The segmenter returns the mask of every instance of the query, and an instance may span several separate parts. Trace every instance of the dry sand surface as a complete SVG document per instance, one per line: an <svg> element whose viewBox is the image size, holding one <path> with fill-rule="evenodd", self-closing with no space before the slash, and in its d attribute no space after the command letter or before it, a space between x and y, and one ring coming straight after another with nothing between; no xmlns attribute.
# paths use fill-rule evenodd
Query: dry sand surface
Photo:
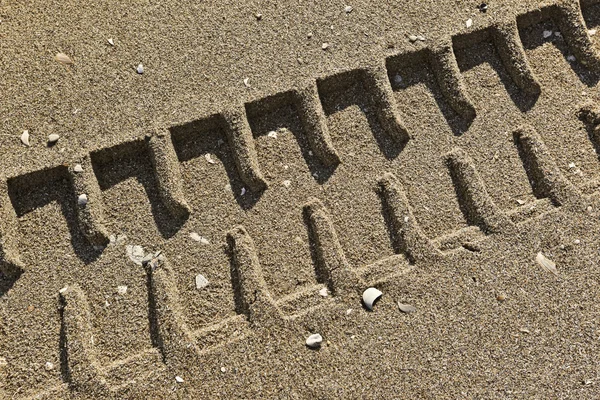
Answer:
<svg viewBox="0 0 600 400"><path fill-rule="evenodd" d="M486 8L471 0L324 1L3 1L0 6L0 103L2 122L0 149L0 399L135 399L264 398L351 399L600 398L599 330L600 122L600 1L589 0L489 0ZM384 293L370 312L362 303L362 292L372 286ZM308 348L306 339L317 332L323 339L319 348Z"/></svg>

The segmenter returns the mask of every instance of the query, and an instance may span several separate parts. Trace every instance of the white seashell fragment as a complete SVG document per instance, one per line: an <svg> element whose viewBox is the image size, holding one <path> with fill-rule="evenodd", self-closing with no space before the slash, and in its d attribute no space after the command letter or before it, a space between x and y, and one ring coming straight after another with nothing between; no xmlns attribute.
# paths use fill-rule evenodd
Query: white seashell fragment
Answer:
<svg viewBox="0 0 600 400"><path fill-rule="evenodd" d="M88 202L88 198L86 194L80 194L77 199L78 205L83 206L85 206Z"/></svg>
<svg viewBox="0 0 600 400"><path fill-rule="evenodd" d="M400 311L404 313L411 313L416 312L416 308L415 307L411 305L405 304L399 302L397 303Z"/></svg>
<svg viewBox="0 0 600 400"><path fill-rule="evenodd" d="M68 286L66 286L62 288L59 290L60 295L61 294L63 294L67 292L68 288Z"/></svg>
<svg viewBox="0 0 600 400"><path fill-rule="evenodd" d="M244 196L246 193L246 188L242 187L241 191L241 195Z"/></svg>
<svg viewBox="0 0 600 400"><path fill-rule="evenodd" d="M556 268L556 264L551 260L546 257L540 252L539 252L536 257L536 261L542 268L548 272L550 272L557 276L558 276L558 272Z"/></svg>
<svg viewBox="0 0 600 400"><path fill-rule="evenodd" d="M203 275L199 274L195 277L195 282L197 290L198 289L202 289L208 286L209 282Z"/></svg>
<svg viewBox="0 0 600 400"><path fill-rule="evenodd" d="M278 136L276 131L270 131L267 133L267 137L273 138L277 138Z"/></svg>
<svg viewBox="0 0 600 400"><path fill-rule="evenodd" d="M284 186L288 188L291 186L291 181L289 180L284 180L283 183Z"/></svg>
<svg viewBox="0 0 600 400"><path fill-rule="evenodd" d="M195 232L191 232L190 235L189 235L192 240L199 242L206 245L210 243L207 239Z"/></svg>
<svg viewBox="0 0 600 400"><path fill-rule="evenodd" d="M45 365L45 369L49 371L54 369L54 364L51 362L46 362Z"/></svg>
<svg viewBox="0 0 600 400"><path fill-rule="evenodd" d="M588 34L591 36L593 36L597 34L597 29L590 29L589 31L588 29Z"/></svg>
<svg viewBox="0 0 600 400"><path fill-rule="evenodd" d="M243 81L244 85L248 88L250 87L249 78L245 78Z"/></svg>
<svg viewBox="0 0 600 400"><path fill-rule="evenodd" d="M353 7L351 6L346 6L344 9L345 12L347 13L351 13L353 11Z"/></svg>
<svg viewBox="0 0 600 400"><path fill-rule="evenodd" d="M29 137L29 132L28 130L24 130L20 138L20 139L24 145L29 146L30 146Z"/></svg>
<svg viewBox="0 0 600 400"><path fill-rule="evenodd" d="M142 74L144 73L144 68L143 64L140 63L137 67L136 69L137 73L141 75Z"/></svg>
<svg viewBox="0 0 600 400"><path fill-rule="evenodd" d="M365 306L368 310L372 310L375 303L382 295L383 293L377 289L372 287L367 289L363 292L363 294L362 299Z"/></svg>
<svg viewBox="0 0 600 400"><path fill-rule="evenodd" d="M53 145L51 144L55 144L59 139L61 137L57 134L50 134L48 137L48 144Z"/></svg>
<svg viewBox="0 0 600 400"><path fill-rule="evenodd" d="M177 383L183 383L184 381L184 379L179 376L176 376L175 379Z"/></svg>
<svg viewBox="0 0 600 400"><path fill-rule="evenodd" d="M318 348L320 347L323 340L322 336L321 335L317 333L318 334L313 334L309 336L306 340L306 346L310 348Z"/></svg>
<svg viewBox="0 0 600 400"><path fill-rule="evenodd" d="M119 295L123 295L126 294L128 287L124 285L121 285L117 287L117 291Z"/></svg>
<svg viewBox="0 0 600 400"><path fill-rule="evenodd" d="M143 247L138 245L127 245L126 248L126 252L129 258L136 264L141 266L142 265L142 261L145 257L145 253Z"/></svg>
<svg viewBox="0 0 600 400"><path fill-rule="evenodd" d="M328 289L326 287L323 287L321 290L320 288L319 295L323 297L328 297Z"/></svg>
<svg viewBox="0 0 600 400"><path fill-rule="evenodd" d="M543 31L543 37L546 39L552 36L553 34L553 32L548 30L544 30L546 31Z"/></svg>
<svg viewBox="0 0 600 400"><path fill-rule="evenodd" d="M327 50L329 46L329 44L327 43L323 43L322 46L322 50Z"/></svg>
<svg viewBox="0 0 600 400"><path fill-rule="evenodd" d="M109 37L108 42L111 46L112 46L116 45L114 43L114 41L111 37L110 39Z"/></svg>
<svg viewBox="0 0 600 400"><path fill-rule="evenodd" d="M81 164L76 164L73 169L75 173L76 172L79 173L83 172L83 168Z"/></svg>
<svg viewBox="0 0 600 400"><path fill-rule="evenodd" d="M215 162L212 158L211 154L210 153L206 153L205 155L205 159L206 159L208 163L213 164L215 164Z"/></svg>
<svg viewBox="0 0 600 400"><path fill-rule="evenodd" d="M473 24L473 21L470 17L466 22L466 26L467 28L471 28Z"/></svg>

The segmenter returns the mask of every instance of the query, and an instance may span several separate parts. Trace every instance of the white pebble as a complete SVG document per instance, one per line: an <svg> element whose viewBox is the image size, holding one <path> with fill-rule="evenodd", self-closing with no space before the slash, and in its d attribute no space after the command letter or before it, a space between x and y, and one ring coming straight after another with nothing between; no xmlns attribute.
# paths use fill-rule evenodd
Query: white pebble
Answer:
<svg viewBox="0 0 600 400"><path fill-rule="evenodd" d="M422 35L418 35L417 38L419 41L426 41L426 38Z"/></svg>
<svg viewBox="0 0 600 400"><path fill-rule="evenodd" d="M348 316L354 311L352 310L354 309L350 308L346 310L346 315Z"/></svg>
<svg viewBox="0 0 600 400"><path fill-rule="evenodd" d="M351 6L346 6L344 9L345 12L347 13L351 13L353 11L353 7Z"/></svg>
<svg viewBox="0 0 600 400"><path fill-rule="evenodd" d="M46 362L45 365L45 369L48 370L53 370L54 368L54 364L51 362Z"/></svg>
<svg viewBox="0 0 600 400"><path fill-rule="evenodd" d="M410 35L408 36L409 40L409 41L414 42L416 42L418 39L419 38L415 35Z"/></svg>
<svg viewBox="0 0 600 400"><path fill-rule="evenodd" d="M76 172L79 173L83 172L83 168L81 164L76 164L73 169L75 173Z"/></svg>
<svg viewBox="0 0 600 400"><path fill-rule="evenodd" d="M117 287L117 291L119 295L123 295L126 294L128 287L124 285L121 285Z"/></svg>
<svg viewBox="0 0 600 400"><path fill-rule="evenodd" d="M66 286L62 288L59 290L60 295L61 294L63 294L67 292L68 288L68 286Z"/></svg>
<svg viewBox="0 0 600 400"><path fill-rule="evenodd" d="M473 24L473 21L470 17L466 22L466 26L467 28L471 28Z"/></svg>
<svg viewBox="0 0 600 400"><path fill-rule="evenodd" d="M58 134L50 134L48 137L48 143L51 144L55 144L59 139L60 138Z"/></svg>
<svg viewBox="0 0 600 400"><path fill-rule="evenodd" d="M127 245L126 248L126 252L129 258L136 264L141 266L142 264L142 260L143 260L145 256L145 252L142 246L136 245Z"/></svg>
<svg viewBox="0 0 600 400"><path fill-rule="evenodd" d="M320 347L323 340L322 336L319 334L311 334L306 340L306 345L310 348L316 348Z"/></svg>
<svg viewBox="0 0 600 400"><path fill-rule="evenodd" d="M577 245L581 243L581 241L579 239L575 239L577 240L574 240L574 244L576 244Z"/></svg>
<svg viewBox="0 0 600 400"><path fill-rule="evenodd" d="M597 31L597 29L590 29L589 31L588 29L588 33L591 37L592 36L596 35Z"/></svg>
<svg viewBox="0 0 600 400"><path fill-rule="evenodd" d="M28 130L24 130L21 136L20 137L21 142L27 146L30 146L29 137L30 137L29 132Z"/></svg>
<svg viewBox="0 0 600 400"><path fill-rule="evenodd" d="M195 282L197 290L198 289L202 289L208 286L209 282L203 275L199 274L195 277Z"/></svg>
<svg viewBox="0 0 600 400"><path fill-rule="evenodd" d="M224 367L221 367L220 370L223 374L224 373L228 370Z"/></svg>
<svg viewBox="0 0 600 400"><path fill-rule="evenodd" d="M246 193L246 188L243 187L241 190L241 194L243 197Z"/></svg>
<svg viewBox="0 0 600 400"><path fill-rule="evenodd" d="M143 74L144 72L144 67L141 63L137 66L136 70L138 74Z"/></svg>
<svg viewBox="0 0 600 400"><path fill-rule="evenodd" d="M573 162L569 163L568 167L571 169L575 168L576 166L577 165Z"/></svg>
<svg viewBox="0 0 600 400"><path fill-rule="evenodd" d="M86 194L80 194L78 197L78 205L83 206L85 206L88 202L88 198Z"/></svg>
<svg viewBox="0 0 600 400"><path fill-rule="evenodd" d="M573 55L569 55L567 58L567 60L571 62L575 62L576 61L576 57Z"/></svg>
<svg viewBox="0 0 600 400"><path fill-rule="evenodd" d="M289 180L284 180L283 183L284 186L288 188L291 186L291 181Z"/></svg>
<svg viewBox="0 0 600 400"><path fill-rule="evenodd" d="M249 78L245 78L243 81L244 85L249 88L250 86L249 82Z"/></svg>
<svg viewBox="0 0 600 400"><path fill-rule="evenodd" d="M195 232L191 232L189 236L190 236L191 239L197 242L199 242L206 245L210 243L207 239Z"/></svg>
<svg viewBox="0 0 600 400"><path fill-rule="evenodd" d="M185 382L184 381L184 379L179 376L176 376L175 378L176 382L181 383Z"/></svg>
<svg viewBox="0 0 600 400"><path fill-rule="evenodd" d="M326 50L329 46L329 44L327 43L323 43L322 46L322 50Z"/></svg>
<svg viewBox="0 0 600 400"><path fill-rule="evenodd" d="M328 289L326 287L323 287L321 290L320 288L319 295L323 297L328 297Z"/></svg>
<svg viewBox="0 0 600 400"><path fill-rule="evenodd" d="M109 37L108 42L111 46L114 46L114 40L111 38L110 39Z"/></svg>
<svg viewBox="0 0 600 400"><path fill-rule="evenodd" d="M552 36L553 34L553 32L548 30L544 30L543 33L543 37L547 39L548 38Z"/></svg>
<svg viewBox="0 0 600 400"><path fill-rule="evenodd" d="M270 131L267 133L267 137L273 138L277 138L278 136L276 131Z"/></svg>

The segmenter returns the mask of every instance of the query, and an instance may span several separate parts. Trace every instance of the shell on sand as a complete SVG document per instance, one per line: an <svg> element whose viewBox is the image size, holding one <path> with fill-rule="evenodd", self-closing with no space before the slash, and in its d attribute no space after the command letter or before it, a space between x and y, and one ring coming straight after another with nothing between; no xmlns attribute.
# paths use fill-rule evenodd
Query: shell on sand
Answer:
<svg viewBox="0 0 600 400"><path fill-rule="evenodd" d="M362 299L364 304L368 310L372 310L375 303L382 295L383 293L377 289L372 287L367 289L363 292Z"/></svg>
<svg viewBox="0 0 600 400"><path fill-rule="evenodd" d="M556 268L556 264L551 260L549 259L540 252L539 252L536 257L536 261L542 268L548 272L550 272L557 276L558 276L558 272Z"/></svg>
<svg viewBox="0 0 600 400"><path fill-rule="evenodd" d="M63 53L57 53L55 57L55 60L61 63L69 65L69 64L73 64L73 60L67 55Z"/></svg>
<svg viewBox="0 0 600 400"><path fill-rule="evenodd" d="M317 333L318 334L313 334L309 336L306 340L306 346L307 346L311 348L316 348L320 347L321 344L323 339L321 335Z"/></svg>

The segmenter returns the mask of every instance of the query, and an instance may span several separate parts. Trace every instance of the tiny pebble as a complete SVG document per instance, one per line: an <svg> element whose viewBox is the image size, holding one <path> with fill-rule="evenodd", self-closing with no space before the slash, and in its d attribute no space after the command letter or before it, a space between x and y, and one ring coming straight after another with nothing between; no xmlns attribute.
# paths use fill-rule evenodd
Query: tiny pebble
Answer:
<svg viewBox="0 0 600 400"><path fill-rule="evenodd" d="M175 378L176 382L181 383L185 382L184 381L183 378L179 377L181 376L176 376Z"/></svg>
<svg viewBox="0 0 600 400"><path fill-rule="evenodd" d="M353 11L353 7L351 6L346 6L344 9L345 12L347 13L351 13Z"/></svg>
<svg viewBox="0 0 600 400"><path fill-rule="evenodd" d="M121 285L117 287L117 291L119 295L123 295L126 294L128 287L124 285Z"/></svg>
<svg viewBox="0 0 600 400"><path fill-rule="evenodd" d="M262 20L263 15L261 13L257 13L256 12L255 17L258 21Z"/></svg>
<svg viewBox="0 0 600 400"><path fill-rule="evenodd" d="M418 39L419 38L415 35L409 35L409 41L414 42L416 42Z"/></svg>
<svg viewBox="0 0 600 400"><path fill-rule="evenodd" d="M83 172L83 168L81 164L76 164L73 169L73 170L75 170L73 171L78 173Z"/></svg>
<svg viewBox="0 0 600 400"><path fill-rule="evenodd" d="M319 295L323 297L328 297L328 289L326 287L323 287L321 290L320 288Z"/></svg>
<svg viewBox="0 0 600 400"><path fill-rule="evenodd" d="M571 62L575 62L576 61L576 57L573 55L569 55L567 58L567 60Z"/></svg>
<svg viewBox="0 0 600 400"><path fill-rule="evenodd" d="M418 35L417 38L419 41L426 41L426 38L422 35Z"/></svg>
<svg viewBox="0 0 600 400"><path fill-rule="evenodd" d="M144 68L142 64L141 63L137 66L136 70L138 74L143 74L144 72Z"/></svg>
<svg viewBox="0 0 600 400"><path fill-rule="evenodd" d="M50 134L48 137L48 143L51 144L55 144L59 139L60 138L58 134Z"/></svg>
<svg viewBox="0 0 600 400"><path fill-rule="evenodd" d="M291 186L291 181L289 180L284 180L283 183L284 186L288 188Z"/></svg>
<svg viewBox="0 0 600 400"><path fill-rule="evenodd" d="M244 85L248 88L250 87L249 80L249 78L245 78L243 81Z"/></svg>
<svg viewBox="0 0 600 400"><path fill-rule="evenodd" d="M570 162L568 166L571 170L572 169L576 167L576 164L572 162L571 163Z"/></svg>
<svg viewBox="0 0 600 400"><path fill-rule="evenodd" d="M467 28L471 28L473 24L473 20L469 18L466 22L466 26Z"/></svg>
<svg viewBox="0 0 600 400"><path fill-rule="evenodd" d="M241 190L241 194L243 197L246 193L246 188L243 187Z"/></svg>
<svg viewBox="0 0 600 400"><path fill-rule="evenodd" d="M548 30L544 30L546 31L543 31L543 37L547 39L548 38L552 36L553 34L553 32Z"/></svg>
<svg viewBox="0 0 600 400"><path fill-rule="evenodd" d="M350 315L353 311L353 309L351 308L346 310L346 315Z"/></svg>
<svg viewBox="0 0 600 400"><path fill-rule="evenodd" d="M306 340L306 345L310 348L318 348L320 347L323 340L322 336L319 334L311 334Z"/></svg>
<svg viewBox="0 0 600 400"><path fill-rule="evenodd" d="M307 34L307 38L310 38L308 39L312 38L313 34L314 33L310 32Z"/></svg>
<svg viewBox="0 0 600 400"><path fill-rule="evenodd" d="M224 373L228 370L224 367L221 367L220 370L223 374Z"/></svg>
<svg viewBox="0 0 600 400"><path fill-rule="evenodd" d="M326 50L329 46L329 44L327 43L323 43L322 46L322 50Z"/></svg>
<svg viewBox="0 0 600 400"><path fill-rule="evenodd" d="M276 131L269 131L267 134L268 137L273 138L277 138L278 136Z"/></svg>
<svg viewBox="0 0 600 400"><path fill-rule="evenodd" d="M109 37L108 42L111 46L114 46L114 40L111 38L110 39Z"/></svg>
<svg viewBox="0 0 600 400"><path fill-rule="evenodd" d="M198 274L195 278L195 282L197 290L198 289L202 289L208 286L209 282L202 274Z"/></svg>
<svg viewBox="0 0 600 400"><path fill-rule="evenodd" d="M591 37L592 36L596 35L597 31L597 29L590 29L589 31L588 29L588 33Z"/></svg>
<svg viewBox="0 0 600 400"><path fill-rule="evenodd" d="M28 130L24 130L20 138L21 142L27 146L31 145L30 144L29 139L29 132Z"/></svg>
<svg viewBox="0 0 600 400"><path fill-rule="evenodd" d="M73 63L72 59L67 55L63 53L57 53L55 57L55 60L63 64L68 64L66 65L73 64Z"/></svg>
<svg viewBox="0 0 600 400"><path fill-rule="evenodd" d="M78 197L78 205L83 206L85 206L88 202L88 198L86 194L80 194Z"/></svg>
<svg viewBox="0 0 600 400"><path fill-rule="evenodd" d="M394 80L395 83L398 84L402 83L403 79L400 75L395 75Z"/></svg>
<svg viewBox="0 0 600 400"><path fill-rule="evenodd" d="M496 297L497 300L501 302L505 301L506 299L506 295L503 293L499 293Z"/></svg>
<svg viewBox="0 0 600 400"><path fill-rule="evenodd" d="M562 33L558 31L556 31L555 33L554 31L554 36L558 37L562 37Z"/></svg>
<svg viewBox="0 0 600 400"><path fill-rule="evenodd" d="M66 287L61 288L59 291L60 294L64 294L68 289L68 286L64 286Z"/></svg>
<svg viewBox="0 0 600 400"><path fill-rule="evenodd" d="M210 153L206 153L205 155L205 159L206 159L208 163L213 164L215 164L215 162L212 158L211 154Z"/></svg>
<svg viewBox="0 0 600 400"><path fill-rule="evenodd" d="M582 242L578 239L576 239L575 241L574 239L574 244L578 245Z"/></svg>
<svg viewBox="0 0 600 400"><path fill-rule="evenodd" d="M405 304L398 302L398 306L400 311L404 313L412 313L416 312L416 308L415 307L411 305Z"/></svg>
<svg viewBox="0 0 600 400"><path fill-rule="evenodd" d="M46 362L45 365L45 369L48 370L53 370L54 368L54 364L51 362Z"/></svg>

